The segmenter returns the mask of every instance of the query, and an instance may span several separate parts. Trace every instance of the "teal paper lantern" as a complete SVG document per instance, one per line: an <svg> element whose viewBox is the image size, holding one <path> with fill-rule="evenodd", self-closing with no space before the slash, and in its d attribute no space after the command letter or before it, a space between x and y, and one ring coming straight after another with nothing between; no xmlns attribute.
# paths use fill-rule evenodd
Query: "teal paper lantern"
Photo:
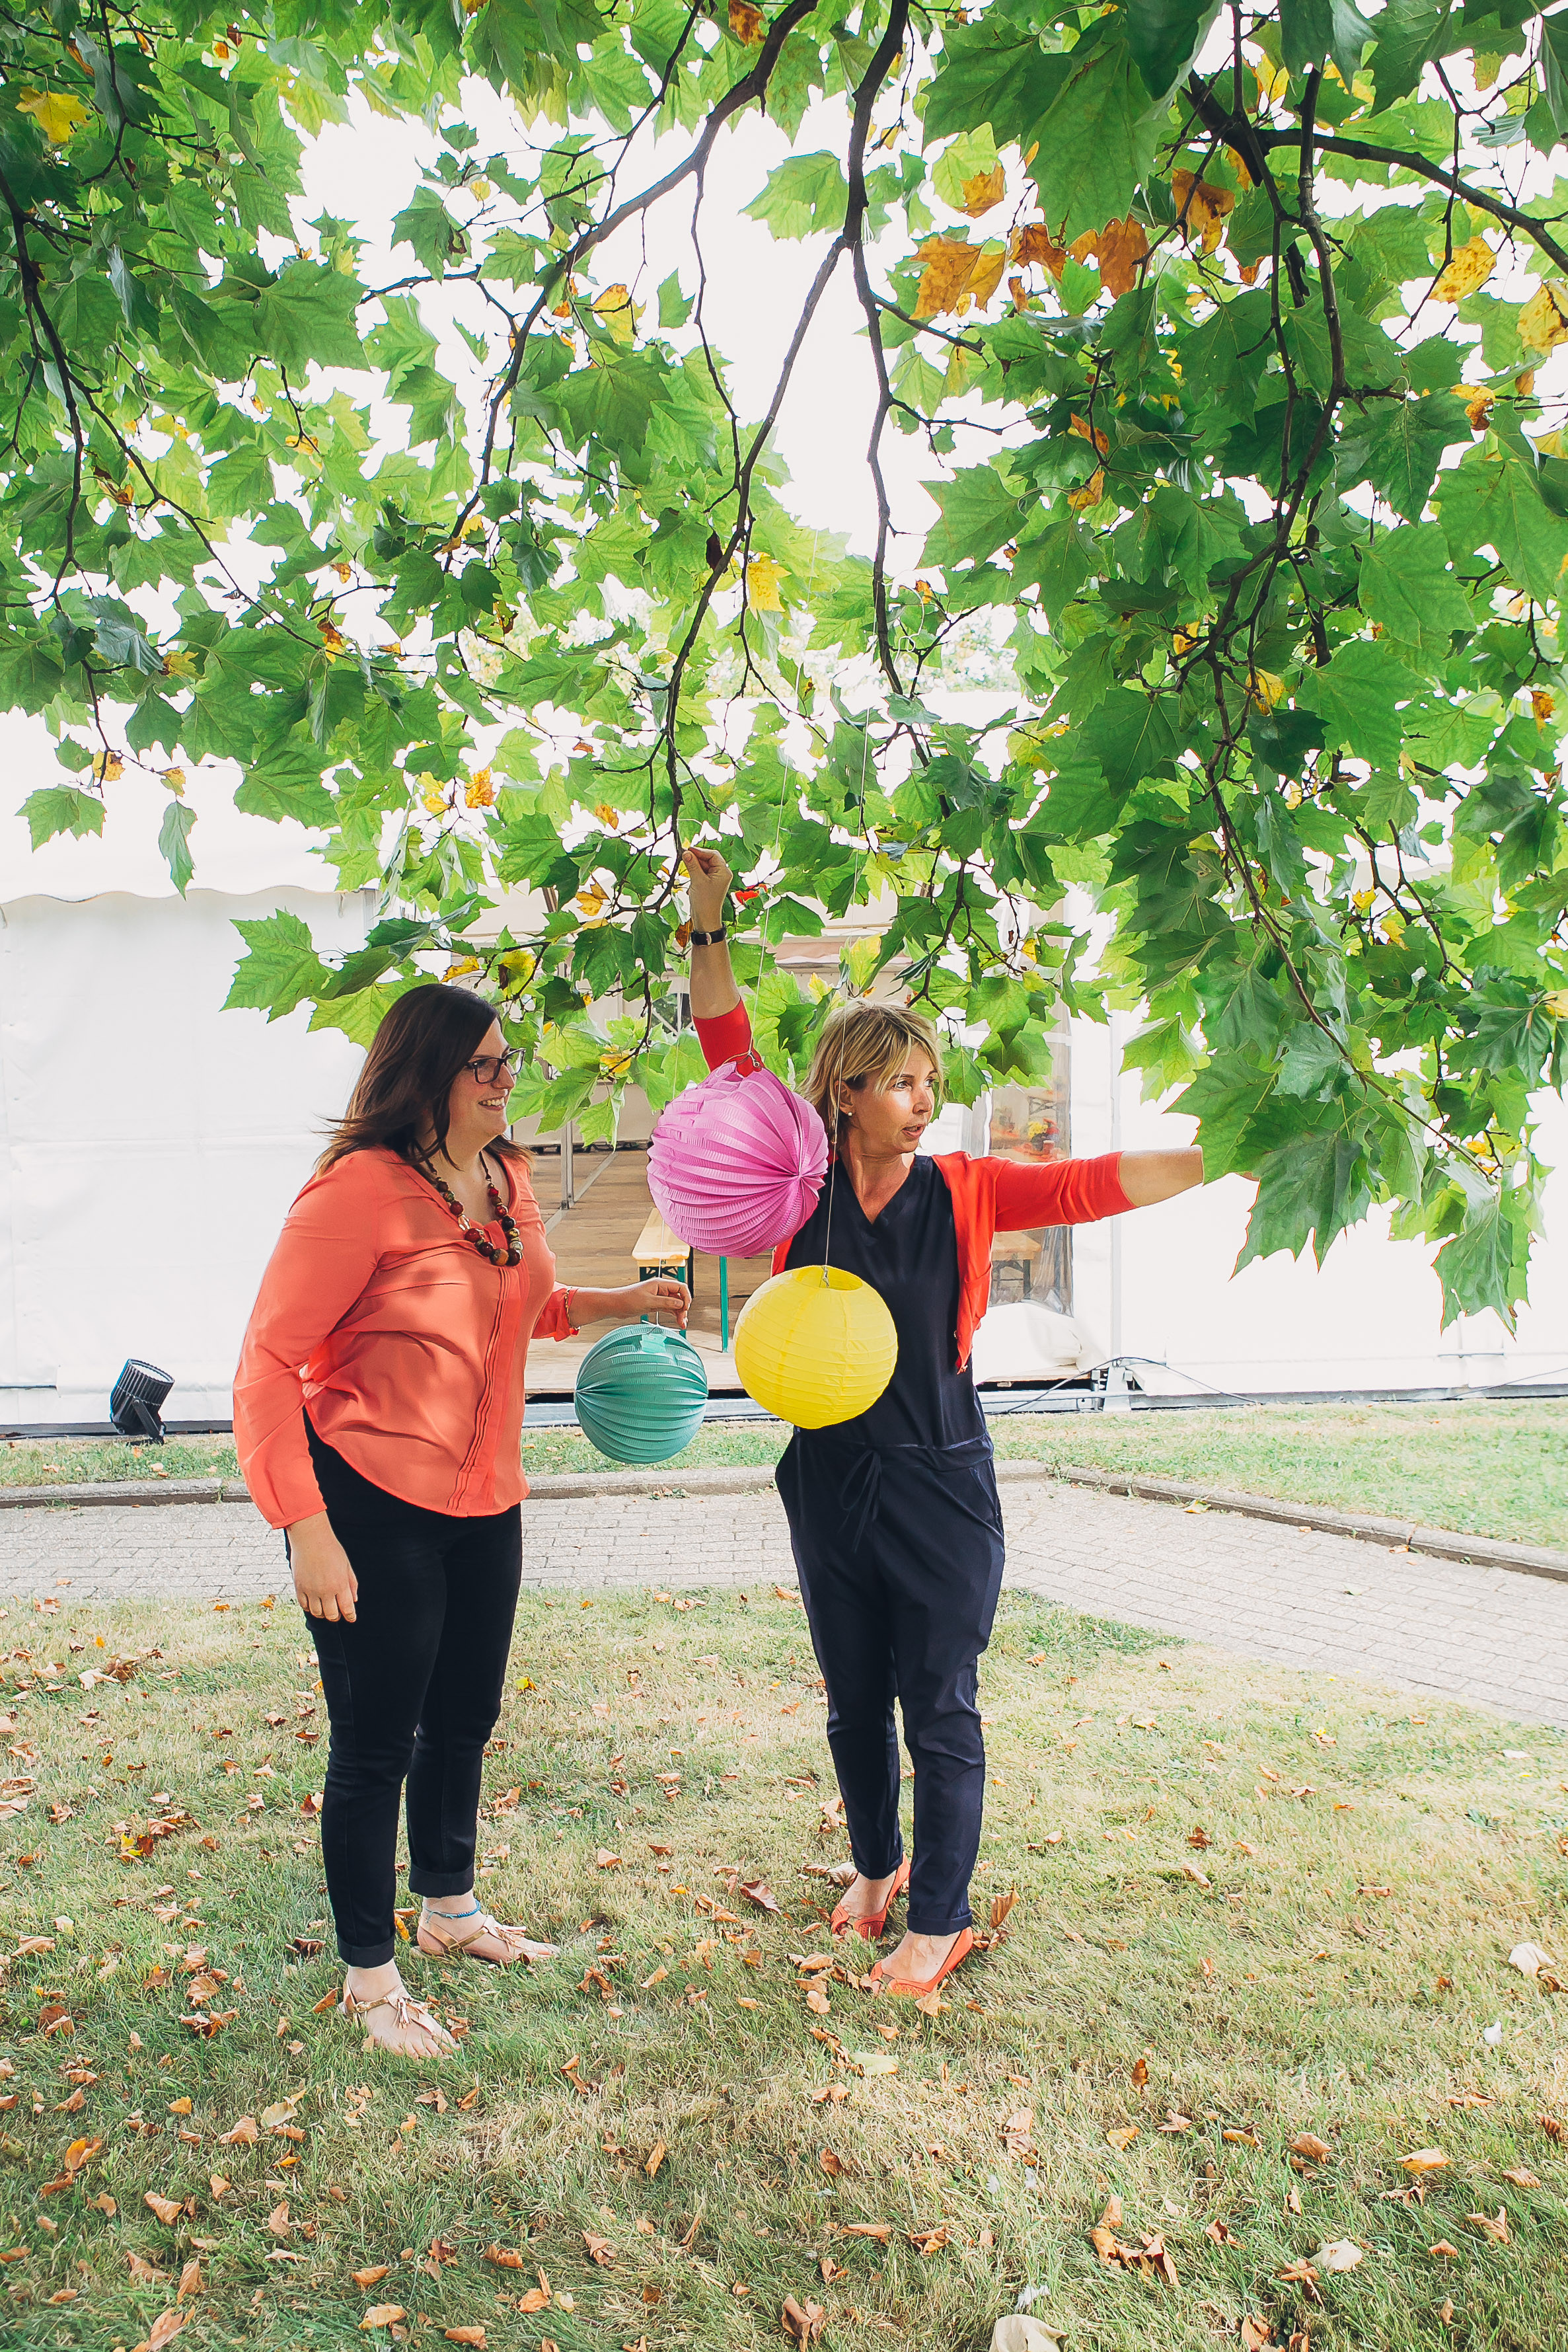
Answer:
<svg viewBox="0 0 1568 2352"><path fill-rule="evenodd" d="M706 1371L699 1353L678 1330L641 1323L614 1330L593 1346L580 1366L575 1389L576 1410L582 1431L603 1454L622 1464L649 1465L665 1461L686 1447L701 1424L708 1394Z"/></svg>

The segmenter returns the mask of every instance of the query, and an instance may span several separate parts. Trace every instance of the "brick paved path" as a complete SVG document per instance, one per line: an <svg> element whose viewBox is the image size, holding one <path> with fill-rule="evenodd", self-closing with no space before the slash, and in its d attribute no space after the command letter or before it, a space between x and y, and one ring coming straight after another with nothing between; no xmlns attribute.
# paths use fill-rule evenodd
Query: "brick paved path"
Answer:
<svg viewBox="0 0 1568 2352"><path fill-rule="evenodd" d="M1469 1699L1513 1716L1568 1727L1568 1586L1511 1572L1441 1562L1340 1538L1029 1480L1003 1485L1011 1584L1074 1607L1294 1667L1364 1675L1384 1685ZM0 1597L54 1592L116 1598L245 1598L288 1591L281 1544L247 1504L21 1510L0 1513ZM601 1587L794 1581L784 1517L770 1490L670 1498L625 1495L532 1499L525 1505L525 1572L528 1582Z"/></svg>

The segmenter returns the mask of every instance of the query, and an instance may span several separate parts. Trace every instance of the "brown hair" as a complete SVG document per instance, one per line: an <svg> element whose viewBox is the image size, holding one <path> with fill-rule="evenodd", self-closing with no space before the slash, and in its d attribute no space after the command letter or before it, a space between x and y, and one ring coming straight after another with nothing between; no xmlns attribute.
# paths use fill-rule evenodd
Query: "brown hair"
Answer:
<svg viewBox="0 0 1568 2352"><path fill-rule="evenodd" d="M840 1132L844 1114L834 1114L839 1087L846 1085L856 1091L869 1083L876 1092L885 1089L899 1076L912 1049L925 1052L932 1061L938 1100L944 1081L940 1036L931 1018L906 1007L861 998L834 1009L821 1032L802 1093L815 1106L831 1137Z"/></svg>
<svg viewBox="0 0 1568 2352"><path fill-rule="evenodd" d="M380 1024L342 1117L337 1122L316 1167L319 1174L354 1151L381 1147L417 1165L430 1156L420 1147L419 1135L428 1121L434 1130L433 1150L443 1146L449 1128L451 1087L497 1018L496 1007L471 990L438 982L413 987L393 1003ZM525 1157L503 1137L487 1149Z"/></svg>

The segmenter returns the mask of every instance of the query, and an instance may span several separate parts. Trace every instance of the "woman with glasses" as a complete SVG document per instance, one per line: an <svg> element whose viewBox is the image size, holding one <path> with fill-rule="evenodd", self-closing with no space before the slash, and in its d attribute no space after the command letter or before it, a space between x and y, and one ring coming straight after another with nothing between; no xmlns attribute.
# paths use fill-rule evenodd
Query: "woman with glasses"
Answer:
<svg viewBox="0 0 1568 2352"><path fill-rule="evenodd" d="M559 1289L525 1155L505 1138L514 1063L490 1004L470 991L434 982L405 992L383 1018L342 1118L291 1210L263 1277L235 1382L235 1446L253 1499L285 1537L298 1598L309 1621L332 1730L321 1821L326 1876L346 1979L342 2010L377 2044L422 2061L455 2045L428 2008L407 1994L393 1957L397 1813L405 1780L411 1889L423 1898L419 1949L503 1965L552 1954L485 1912L472 1893L483 1753L499 1711L520 1577L520 1437L529 1338L572 1338L582 1324L669 1313L684 1328L690 1302L685 1284L665 1277L613 1290Z"/></svg>

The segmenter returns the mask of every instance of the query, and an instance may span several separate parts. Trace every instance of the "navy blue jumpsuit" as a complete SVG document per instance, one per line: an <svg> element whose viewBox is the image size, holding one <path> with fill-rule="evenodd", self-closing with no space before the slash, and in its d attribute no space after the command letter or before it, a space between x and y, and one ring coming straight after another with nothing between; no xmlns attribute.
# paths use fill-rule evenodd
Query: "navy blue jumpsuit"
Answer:
<svg viewBox="0 0 1568 2352"><path fill-rule="evenodd" d="M827 1728L857 1869L871 1879L890 1875L901 1861L900 1769L893 1705L897 1697L914 1770L914 1853L906 1922L913 1932L945 1936L971 1922L967 1894L980 1836L985 1763L977 1694L977 1659L988 1642L1004 1567L1003 1529L988 1437L969 1370L955 1370L960 1276L953 1198L934 1160L916 1157L902 1187L873 1220L867 1217L842 1165L830 1185L788 1249L790 1268L829 1262L865 1279L886 1301L898 1332L898 1360L890 1385L867 1413L825 1431L797 1431L777 1470L814 1647L830 1700Z"/></svg>

